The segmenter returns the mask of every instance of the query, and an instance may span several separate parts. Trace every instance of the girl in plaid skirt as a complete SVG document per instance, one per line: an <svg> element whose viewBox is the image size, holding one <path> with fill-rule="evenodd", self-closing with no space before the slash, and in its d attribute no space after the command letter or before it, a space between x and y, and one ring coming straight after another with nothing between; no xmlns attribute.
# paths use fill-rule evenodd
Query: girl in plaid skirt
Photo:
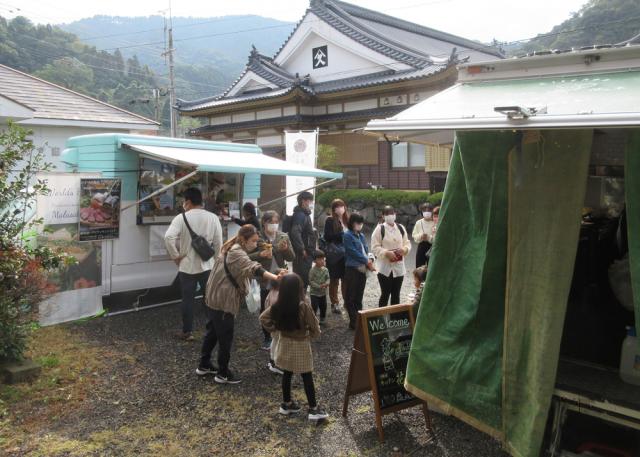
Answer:
<svg viewBox="0 0 640 457"><path fill-rule="evenodd" d="M279 414L288 415L301 411L300 405L291 399L291 381L294 373L301 374L309 407L308 414L308 420L320 420L325 418L329 415L318 407L315 396L315 387L313 381L313 357L310 339L320 336L320 329L318 321L310 306L304 299L303 282L297 274L287 274L281 278L278 297L275 303L264 311L260 317L261 324L269 332L278 336L274 340L273 356L276 365L284 371L282 383L283 401L279 409Z"/></svg>

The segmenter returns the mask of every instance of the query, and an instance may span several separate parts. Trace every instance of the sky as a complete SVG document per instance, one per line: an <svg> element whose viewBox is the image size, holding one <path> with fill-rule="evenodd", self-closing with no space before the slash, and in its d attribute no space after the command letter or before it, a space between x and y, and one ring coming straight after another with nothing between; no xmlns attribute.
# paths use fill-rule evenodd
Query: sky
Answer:
<svg viewBox="0 0 640 457"><path fill-rule="evenodd" d="M579 11L588 0L393 0L349 0L354 4L426 26L467 38L488 42L494 39L504 42L526 39L550 31L552 27L571 17L572 13ZM169 10L169 0L81 0L0 0L0 16L11 18L17 15L25 16L37 23L66 23L96 15L127 16L146 16L160 14L160 10ZM309 4L308 0L173 0L171 12L173 16L211 17L252 14L293 22L301 18Z"/></svg>

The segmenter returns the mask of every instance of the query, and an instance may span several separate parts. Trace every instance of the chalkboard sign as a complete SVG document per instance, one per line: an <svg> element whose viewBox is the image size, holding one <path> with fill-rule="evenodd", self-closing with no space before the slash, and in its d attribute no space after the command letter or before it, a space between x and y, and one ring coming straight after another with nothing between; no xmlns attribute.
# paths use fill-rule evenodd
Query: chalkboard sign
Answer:
<svg viewBox="0 0 640 457"><path fill-rule="evenodd" d="M395 305L360 312L358 317L343 409L343 416L347 416L349 397L364 392L372 391L376 415L376 421L380 440L384 441L384 433L382 427L382 415L388 414L413 406L422 405L428 430L432 429L427 404L406 391L404 384L414 325L412 309L411 305Z"/></svg>
<svg viewBox="0 0 640 457"><path fill-rule="evenodd" d="M412 395L405 390L404 383L412 336L412 329L410 311L401 311L396 313L372 316L363 316L366 325L373 366L375 383L377 388L379 405L381 409L391 407L415 399Z"/></svg>

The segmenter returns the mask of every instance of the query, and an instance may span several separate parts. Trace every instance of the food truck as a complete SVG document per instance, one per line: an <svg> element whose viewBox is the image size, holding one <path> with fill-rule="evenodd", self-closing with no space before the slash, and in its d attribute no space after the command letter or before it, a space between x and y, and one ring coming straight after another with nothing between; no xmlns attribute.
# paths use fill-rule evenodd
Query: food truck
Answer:
<svg viewBox="0 0 640 457"><path fill-rule="evenodd" d="M239 209L245 201L258 202L261 175L281 175L339 179L343 175L273 158L264 154L257 145L122 134L97 134L73 137L68 140L62 158L68 171L45 174L52 192L38 201L38 210L48 229L40 241L61 247L75 255L80 263L52 278L52 286L57 292L41 309L43 323L53 323L94 314L102 309L103 304L114 312L161 304L179 298L178 290L172 285L176 279L177 269L164 248L164 234L169 224L182 208L182 191L191 185L201 189L205 202L205 208L218 214L223 222L223 229L227 237L235 234L239 227L230 221L231 216L240 216Z"/></svg>
<svg viewBox="0 0 640 457"><path fill-rule="evenodd" d="M560 52L548 52L521 58L460 65L458 83L390 119L370 121L364 131L397 141L433 143L435 134L454 130L455 137L436 239L414 333L405 384L408 391L500 440L511 455L525 457L586 455L628 457L640 455L640 349L633 328L640 329L640 46L607 46Z"/></svg>

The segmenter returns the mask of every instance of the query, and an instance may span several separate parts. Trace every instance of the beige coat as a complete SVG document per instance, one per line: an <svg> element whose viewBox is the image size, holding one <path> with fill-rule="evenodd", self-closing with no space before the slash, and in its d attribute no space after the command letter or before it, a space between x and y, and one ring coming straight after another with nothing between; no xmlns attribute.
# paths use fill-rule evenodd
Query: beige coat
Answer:
<svg viewBox="0 0 640 457"><path fill-rule="evenodd" d="M209 308L226 312L237 315L241 304L248 292L250 281L261 266L259 262L252 261L242 247L238 244L234 244L227 253L226 263L231 275L239 286L239 289L234 286L227 276L224 266L224 254L221 254L216 261L209 277L206 289L206 303Z"/></svg>
<svg viewBox="0 0 640 457"><path fill-rule="evenodd" d="M276 365L281 369L295 373L305 373L313 371L313 357L310 340L320 335L320 329L318 321L309 304L304 301L299 304L300 309L299 320L302 328L294 331L278 331L271 316L272 307L267 308L260 316L260 321L264 328L272 334L274 343L273 352L273 357Z"/></svg>

